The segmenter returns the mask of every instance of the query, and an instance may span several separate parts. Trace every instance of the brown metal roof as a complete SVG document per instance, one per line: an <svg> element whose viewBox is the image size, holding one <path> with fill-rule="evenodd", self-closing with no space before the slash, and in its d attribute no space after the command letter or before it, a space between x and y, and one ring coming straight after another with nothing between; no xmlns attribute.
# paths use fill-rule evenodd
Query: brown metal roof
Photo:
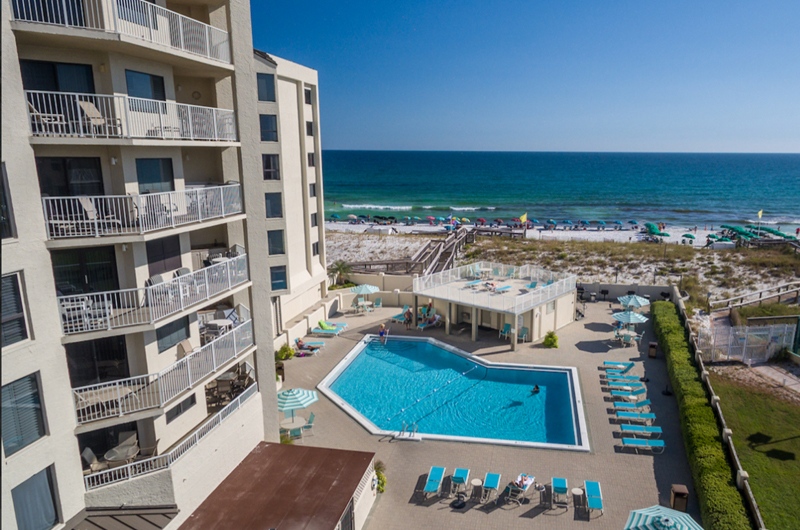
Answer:
<svg viewBox="0 0 800 530"><path fill-rule="evenodd" d="M261 442L209 496L181 526L180 530L232 529L243 530L333 530L336 526L373 458L373 453Z"/></svg>
<svg viewBox="0 0 800 530"><path fill-rule="evenodd" d="M260 50L254 48L253 50L255 55L277 66L277 65L276 61L267 54L267 53Z"/></svg>
<svg viewBox="0 0 800 530"><path fill-rule="evenodd" d="M175 505L168 506L111 508L88 508L66 524L65 530L160 530L167 526L172 519L177 515L179 511Z"/></svg>

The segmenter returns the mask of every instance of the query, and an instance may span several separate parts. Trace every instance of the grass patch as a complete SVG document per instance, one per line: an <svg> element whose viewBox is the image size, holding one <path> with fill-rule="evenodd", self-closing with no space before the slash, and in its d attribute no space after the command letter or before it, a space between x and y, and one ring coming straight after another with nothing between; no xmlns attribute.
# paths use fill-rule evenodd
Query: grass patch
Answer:
<svg viewBox="0 0 800 530"><path fill-rule="evenodd" d="M734 442L743 467L749 474L752 488L766 526L771 530L795 530L798 526L797 514L793 504L795 499L800 498L800 406L779 399L763 390L732 381L723 375L712 373L712 384L716 393L720 396L720 401L727 424L732 429Z"/></svg>
<svg viewBox="0 0 800 530"><path fill-rule="evenodd" d="M748 306L737 308L736 309L742 319L745 319L753 317L764 317L794 315L800 315L800 306L796 305L790 305L775 303L765 304L759 306Z"/></svg>

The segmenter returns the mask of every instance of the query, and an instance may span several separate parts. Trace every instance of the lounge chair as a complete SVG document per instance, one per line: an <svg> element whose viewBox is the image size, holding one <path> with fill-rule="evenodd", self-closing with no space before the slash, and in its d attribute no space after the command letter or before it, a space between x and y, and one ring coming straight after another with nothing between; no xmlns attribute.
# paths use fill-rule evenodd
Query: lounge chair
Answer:
<svg viewBox="0 0 800 530"><path fill-rule="evenodd" d="M634 400L639 398L637 397L643 395L647 392L645 388L639 388L631 391L617 390L612 390L611 395L615 397L621 397L625 398L629 400Z"/></svg>
<svg viewBox="0 0 800 530"><path fill-rule="evenodd" d="M584 490L586 497L586 506L589 513L593 510L600 510L602 516L603 512L603 501L601 488L599 482L585 481L584 486Z"/></svg>
<svg viewBox="0 0 800 530"><path fill-rule="evenodd" d="M621 433L627 433L647 435L654 435L657 437L662 434L662 428L657 426L650 426L634 425L624 424L620 425Z"/></svg>
<svg viewBox="0 0 800 530"><path fill-rule="evenodd" d="M375 308L382 308L382 298L380 297L378 298L376 298L376 299L373 306Z"/></svg>
<svg viewBox="0 0 800 530"><path fill-rule="evenodd" d="M641 413L629 411L616 411L616 419L622 419L632 421L641 421L646 423L650 423L656 419L656 415L653 413Z"/></svg>
<svg viewBox="0 0 800 530"><path fill-rule="evenodd" d="M90 467L90 469L85 471L85 474L97 472L109 469L109 464L106 462L99 462L96 456L92 450L87 446L81 454L81 455L86 462Z"/></svg>
<svg viewBox="0 0 800 530"><path fill-rule="evenodd" d="M426 499L429 494L433 494L440 495L442 482L445 474L446 468L444 467L440 467L432 466L428 475L427 481L423 490L423 498Z"/></svg>
<svg viewBox="0 0 800 530"><path fill-rule="evenodd" d="M628 447L633 447L638 454L639 449L648 449L655 454L663 453L665 446L664 440L656 439L626 438L622 438L623 448Z"/></svg>
<svg viewBox="0 0 800 530"><path fill-rule="evenodd" d="M504 293L510 290L511 288L511 286L505 286L495 289L494 293Z"/></svg>
<svg viewBox="0 0 800 530"><path fill-rule="evenodd" d="M606 385L613 388L619 388L628 389L639 388L643 387L643 384L639 382L629 381L607 381Z"/></svg>
<svg viewBox="0 0 800 530"><path fill-rule="evenodd" d="M430 323L426 321L422 322L417 326L419 330L424 330L430 327L438 327L442 325L442 321L440 315L434 315L434 321Z"/></svg>
<svg viewBox="0 0 800 530"><path fill-rule="evenodd" d="M611 375L624 375L632 369L634 365L635 364L631 363L623 369L610 369L606 370L606 374Z"/></svg>
<svg viewBox="0 0 800 530"><path fill-rule="evenodd" d="M97 108L92 101L82 100L77 102L83 113L83 118L81 122L82 128L90 127L92 135L107 136L119 136L121 129L121 120L118 118L104 116Z"/></svg>
<svg viewBox="0 0 800 530"><path fill-rule="evenodd" d="M518 336L518 338L521 342L525 342L529 340L530 340L529 333L529 329L526 327L522 327L520 332Z"/></svg>
<svg viewBox="0 0 800 530"><path fill-rule="evenodd" d="M343 331L348 326L345 324L341 324L332 323L321 320L318 323L318 328L326 330L336 330Z"/></svg>
<svg viewBox="0 0 800 530"><path fill-rule="evenodd" d="M535 281L525 286L529 289L535 289L538 283L538 282Z"/></svg>
<svg viewBox="0 0 800 530"><path fill-rule="evenodd" d="M549 280L546 284L546 286L548 286L554 283L554 280L550 279L552 280Z"/></svg>
<svg viewBox="0 0 800 530"><path fill-rule="evenodd" d="M626 367L631 364L633 364L629 361L625 362L607 361L604 361L603 366L609 368L615 368L620 369Z"/></svg>
<svg viewBox="0 0 800 530"><path fill-rule="evenodd" d="M408 305L404 305L403 309L401 313L392 317L391 316L391 320L397 322L401 322L401 323L405 322L405 313L408 311L409 307Z"/></svg>
<svg viewBox="0 0 800 530"><path fill-rule="evenodd" d="M511 329L511 324L507 323L505 323L503 329L499 331L499 338L505 338L507 339L510 333Z"/></svg>
<svg viewBox="0 0 800 530"><path fill-rule="evenodd" d="M314 335L329 336L333 336L337 337L340 333L341 329L337 328L332 330L328 330L320 328L315 328L311 330L311 334Z"/></svg>
<svg viewBox="0 0 800 530"><path fill-rule="evenodd" d="M649 408L651 401L649 399L636 402L620 402L618 401L613 403L614 408L621 409L640 409Z"/></svg>
<svg viewBox="0 0 800 530"><path fill-rule="evenodd" d="M316 349L320 349L324 348L325 344L324 342L303 342L306 346L306 348L299 348L298 344L300 340L301 339L297 338L295 340L295 346L298 346L298 350L306 351L311 350L310 346L316 347Z"/></svg>
<svg viewBox="0 0 800 530"><path fill-rule="evenodd" d="M517 486L515 482L510 483L507 488L508 492L507 500L515 502L520 506L524 501L525 495L529 488L535 481L534 475L522 473L517 479L517 481L523 481L523 487Z"/></svg>
<svg viewBox="0 0 800 530"><path fill-rule="evenodd" d="M560 504L559 499L562 494L565 498L565 504L568 504L568 484L567 479L553 477L551 483L552 488L551 503L551 509L554 504Z"/></svg>
<svg viewBox="0 0 800 530"><path fill-rule="evenodd" d="M326 324L329 326L334 326L343 329L343 330L347 328L349 324L345 323L338 323L325 321L325 325Z"/></svg>
<svg viewBox="0 0 800 530"><path fill-rule="evenodd" d="M315 419L315 414L312 412L306 425L303 426L302 429L304 433L306 432L311 433L312 436L311 430L312 432Z"/></svg>
<svg viewBox="0 0 800 530"><path fill-rule="evenodd" d="M451 484L450 494L451 496L458 493L459 489L466 491L466 487L469 480L470 469L457 468L451 478L450 486Z"/></svg>
<svg viewBox="0 0 800 530"><path fill-rule="evenodd" d="M499 485L501 478L501 474L491 473L486 473L485 478L483 482L480 502L485 503L489 501L493 491L496 497L495 502L497 502L497 496Z"/></svg>
<svg viewBox="0 0 800 530"><path fill-rule="evenodd" d="M482 280L473 280L475 281L471 281L465 284L465 287L469 287L473 289L477 288L482 282Z"/></svg>
<svg viewBox="0 0 800 530"><path fill-rule="evenodd" d="M616 375L614 374L610 375L605 374L607 380L614 381L640 381L640 376Z"/></svg>

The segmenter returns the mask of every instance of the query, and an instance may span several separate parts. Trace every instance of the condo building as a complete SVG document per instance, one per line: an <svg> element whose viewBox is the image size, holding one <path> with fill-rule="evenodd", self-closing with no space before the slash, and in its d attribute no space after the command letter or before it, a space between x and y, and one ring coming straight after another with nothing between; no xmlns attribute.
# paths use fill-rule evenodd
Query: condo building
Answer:
<svg viewBox="0 0 800 530"><path fill-rule="evenodd" d="M280 441L274 353L308 312L324 303L326 286L317 72L253 49L249 1L226 0L219 4L198 0L6 0L2 14L2 529L105 528L109 519L137 528L178 528L253 450ZM372 476L370 455L359 487ZM342 516L351 521L353 506Z"/></svg>

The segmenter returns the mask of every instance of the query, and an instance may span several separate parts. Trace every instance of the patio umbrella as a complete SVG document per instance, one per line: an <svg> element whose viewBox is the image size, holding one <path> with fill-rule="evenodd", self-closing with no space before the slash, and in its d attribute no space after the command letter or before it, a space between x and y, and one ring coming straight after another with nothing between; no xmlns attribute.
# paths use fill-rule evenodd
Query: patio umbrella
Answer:
<svg viewBox="0 0 800 530"><path fill-rule="evenodd" d="M648 508L631 511L624 530L704 530L689 514L658 505Z"/></svg>
<svg viewBox="0 0 800 530"><path fill-rule="evenodd" d="M347 217L350 219L357 219L357 216L353 214L349 214Z"/></svg>
<svg viewBox="0 0 800 530"><path fill-rule="evenodd" d="M631 311L626 311L624 312L616 313L611 316L616 320L628 324L635 324L647 322L649 319L641 314Z"/></svg>
<svg viewBox="0 0 800 530"><path fill-rule="evenodd" d="M292 411L292 417L294 417L294 411L298 409L302 409L318 401L317 391L301 389L288 389L277 393L278 406L278 410L282 412Z"/></svg>
<svg viewBox="0 0 800 530"><path fill-rule="evenodd" d="M694 235L690 234L686 233L688 234L684 234L680 237L683 237L692 239L696 239Z"/></svg>
<svg viewBox="0 0 800 530"><path fill-rule="evenodd" d="M338 219L341 217L337 214L332 214L330 217L333 218Z"/></svg>
<svg viewBox="0 0 800 530"><path fill-rule="evenodd" d="M443 217L437 217L436 220L443 221L445 221L445 218Z"/></svg>
<svg viewBox="0 0 800 530"><path fill-rule="evenodd" d="M376 286L368 284L362 284L357 286L350 289L350 292L357 294L364 295L368 295L381 290Z"/></svg>
<svg viewBox="0 0 800 530"><path fill-rule="evenodd" d="M638 222L634 220L629 220L628 223L634 225L638 225Z"/></svg>
<svg viewBox="0 0 800 530"><path fill-rule="evenodd" d="M650 301L643 297L636 295L624 295L626 296L619 297L618 300L622 306L629 308L632 307L639 308L650 305Z"/></svg>

